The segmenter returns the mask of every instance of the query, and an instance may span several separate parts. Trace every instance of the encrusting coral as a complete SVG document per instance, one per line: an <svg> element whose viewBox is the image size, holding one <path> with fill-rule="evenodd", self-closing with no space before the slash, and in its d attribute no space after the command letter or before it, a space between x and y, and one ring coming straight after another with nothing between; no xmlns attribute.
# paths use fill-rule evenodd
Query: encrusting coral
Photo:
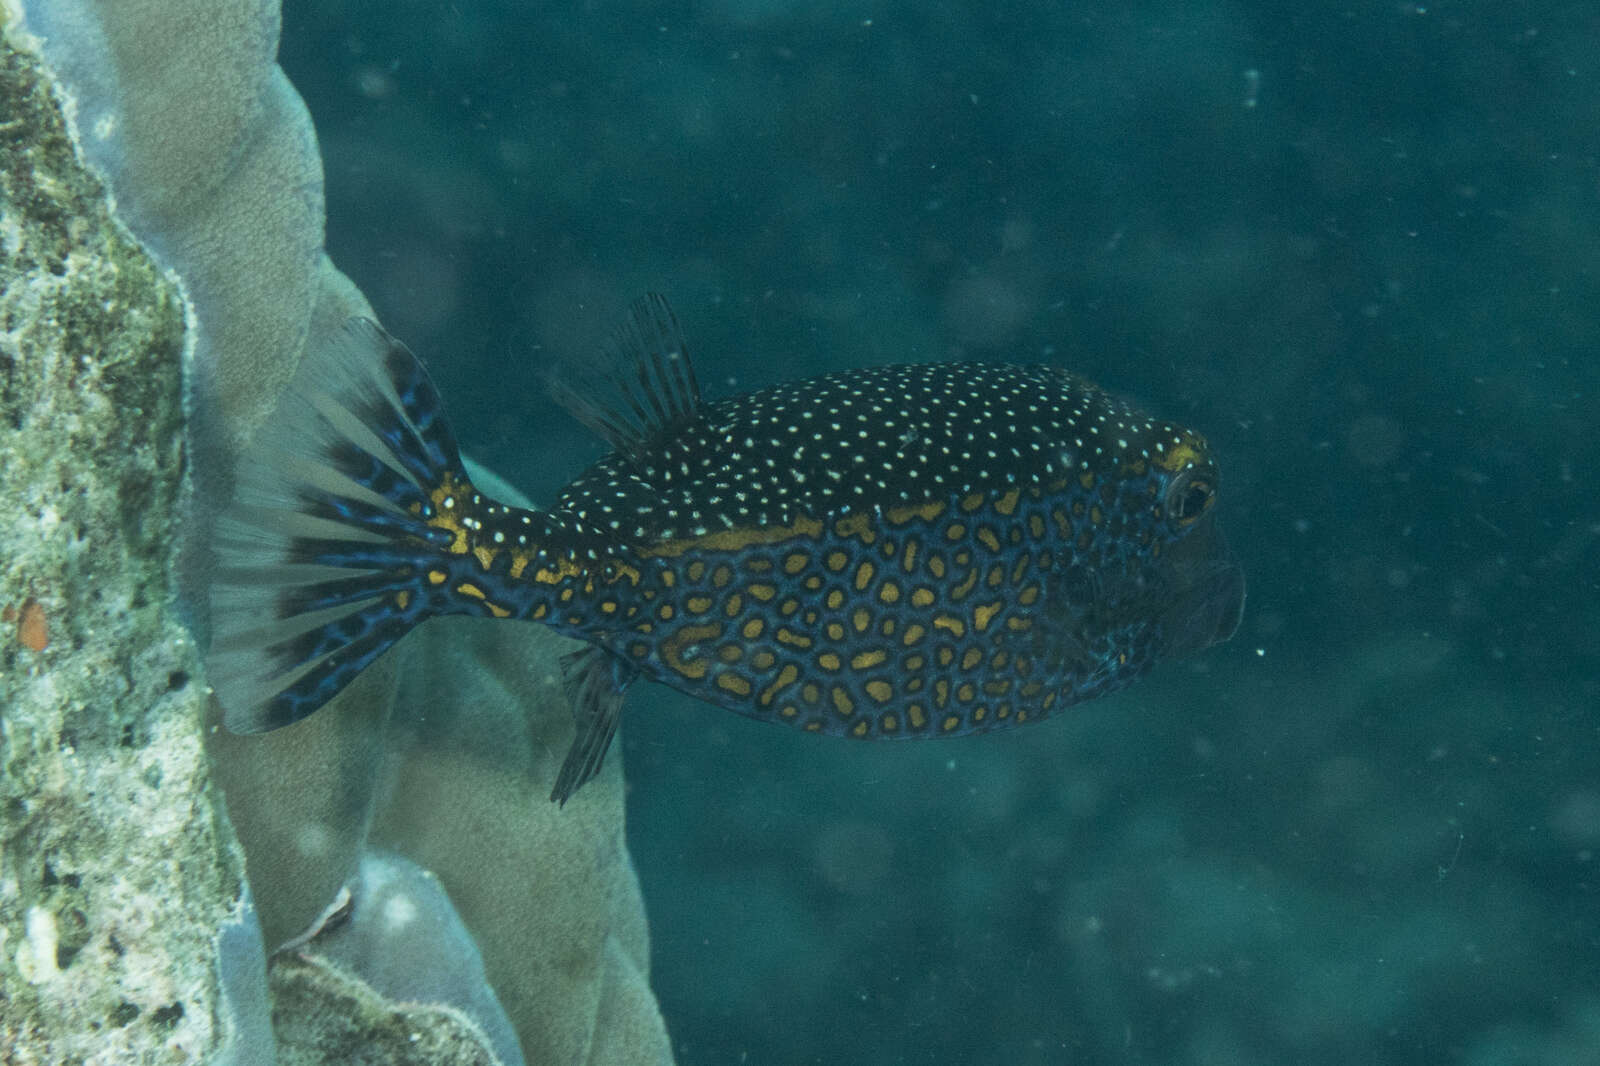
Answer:
<svg viewBox="0 0 1600 1066"><path fill-rule="evenodd" d="M349 1016L313 1008L337 995L437 1052L429 1061L494 1062L490 1001L502 1004L527 1062L670 1063L670 1049L648 985L646 932L638 890L622 840L622 783L617 761L564 813L542 801L572 727L554 677L562 642L531 627L425 626L320 715L266 737L231 737L215 725L193 643L177 616L173 590L204 582L204 551L179 536L201 530L225 489L231 456L265 416L308 339L370 309L321 251L321 165L304 107L272 60L279 21L276 2L39 0L5 12L0 328L0 600L48 627L41 647L0 626L0 791L0 1047L11 1061L148 1061L171 1052L222 1063L404 1061L349 1043ZM263 958L313 928L378 847L437 877L430 914L457 913L466 936L438 941L457 958L458 986L442 1005L397 1005L382 993L415 957L400 940L340 965L335 925L269 963L276 1043L268 1033ZM195 508L180 508L185 460L195 478ZM111 183L116 214L73 149ZM58 96L76 118L74 144L54 111Z"/></svg>
<svg viewBox="0 0 1600 1066"><path fill-rule="evenodd" d="M226 823L218 820L198 724L206 701L196 648L170 607L171 547L177 536L182 475L182 308L177 293L110 214L101 187L76 161L56 104L34 58L11 47L9 28L0 52L0 441L0 604L35 603L50 636L42 644L9 625L0 628L0 1059L8 1063L153 1061L158 1053L199 1057L226 1043L217 1021L227 1016L214 970L214 937L242 907L242 863ZM259 967L238 977L259 1002L265 983ZM257 1001L244 1026L265 1020L265 1006Z"/></svg>

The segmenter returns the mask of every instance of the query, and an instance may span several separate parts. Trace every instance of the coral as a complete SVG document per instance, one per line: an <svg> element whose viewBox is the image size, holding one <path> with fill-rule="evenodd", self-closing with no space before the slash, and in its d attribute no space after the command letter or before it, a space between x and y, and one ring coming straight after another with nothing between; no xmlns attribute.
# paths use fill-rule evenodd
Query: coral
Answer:
<svg viewBox="0 0 1600 1066"><path fill-rule="evenodd" d="M47 643L5 627L0 634L0 1056L7 1063L76 1061L136 1063L200 1057L219 1043L223 1010L213 968L213 936L232 917L242 889L238 849L216 813L199 728L205 702L195 647L170 607L171 560L182 480L182 409L179 373L184 313L175 291L110 214L98 183L77 164L57 108L32 58L10 47L10 26L0 58L0 442L0 603L35 603L48 619Z"/></svg>
<svg viewBox="0 0 1600 1066"><path fill-rule="evenodd" d="M452 1007L417 1003L396 1004L373 991L365 982L323 959L311 956L289 958L274 968L275 1023L282 1046L278 1061L281 1066L321 1066L336 1063L340 1066L498 1066L499 1062L472 1021Z"/></svg>
<svg viewBox="0 0 1600 1066"><path fill-rule="evenodd" d="M396 703L390 791L375 820L371 838L436 872L468 927L478 932L489 980L516 1026L528 1062L580 1062L598 1066L670 1062L670 1051L648 987L648 941L638 887L624 846L620 811L623 791L621 760L614 758L564 809L547 802L548 788L571 739L572 726L560 695L559 655L578 646L536 627L508 625L489 619L455 619L427 624L409 638ZM557 711L528 714L529 706Z"/></svg>
<svg viewBox="0 0 1600 1066"><path fill-rule="evenodd" d="M43 38L46 58L63 83L72 86L80 148L116 191L119 216L164 265L174 270L197 309L191 386L203 390L199 416L221 415L215 426L227 441L245 437L270 408L304 345L319 294L323 212L320 156L305 107L274 62L279 24L278 0L242 0L209 4L152 0L105 4L81 0L29 0L24 6L30 30Z"/></svg>
<svg viewBox="0 0 1600 1066"><path fill-rule="evenodd" d="M275 2L150 0L114 5L55 0L27 4L27 32L8 14L3 142L5 294L0 300L0 503L0 602L28 615L27 629L0 627L4 770L0 1047L19 1062L95 1056L145 1062L159 1049L227 1065L360 1060L493 1062L497 1024L482 1006L499 998L529 1062L669 1063L670 1049L648 985L645 921L623 840L620 759L563 813L542 800L573 728L555 678L562 641L533 626L426 625L317 715L265 737L223 733L174 601L193 612L204 573L203 530L226 489L229 457L259 424L310 338L370 309L321 252L320 162L303 106L271 60L278 25ZM350 928L371 927L356 873L375 859L372 841L438 876L425 912L459 964L417 1004L393 1003L416 952L377 950L341 960L337 928L273 957L273 950L315 928L346 886L354 886ZM74 146L111 185L116 212L74 157ZM64 129L42 82L53 85L77 120ZM195 478L194 504L180 521L184 460ZM275 1040L267 1034L265 962L270 962ZM126 224L161 266L127 240Z"/></svg>
<svg viewBox="0 0 1600 1066"><path fill-rule="evenodd" d="M312 963L364 975L370 992L394 1003L425 1004L458 1012L477 1031L476 1041L490 1047L502 1066L523 1066L524 1060L509 1019L486 981L481 954L436 878L403 856L371 850L363 857L347 908L340 909L328 923L331 927L314 938L313 954L301 956ZM295 971L281 966L276 972L281 976Z"/></svg>

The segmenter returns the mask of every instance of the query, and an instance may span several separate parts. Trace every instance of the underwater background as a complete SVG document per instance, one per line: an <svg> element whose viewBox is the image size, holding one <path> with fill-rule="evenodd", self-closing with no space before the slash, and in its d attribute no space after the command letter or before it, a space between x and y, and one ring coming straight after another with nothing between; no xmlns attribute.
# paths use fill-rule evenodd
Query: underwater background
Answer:
<svg viewBox="0 0 1600 1066"><path fill-rule="evenodd" d="M1234 640L1113 696L1016 732L944 742L859 745L768 728L653 686L625 718L630 843L651 920L654 984L680 1063L1592 1064L1600 1061L1600 479L1595 471L1600 332L1600 19L1590 3L1353 4L722 2L566 4L288 0L280 60L314 116L327 167L328 249L393 331L429 360L466 449L542 502L604 450L546 396L555 355L594 351L632 297L652 289L672 299L711 397L849 366L965 358L1062 364L1206 434L1224 461L1221 520L1250 580L1245 622Z"/></svg>

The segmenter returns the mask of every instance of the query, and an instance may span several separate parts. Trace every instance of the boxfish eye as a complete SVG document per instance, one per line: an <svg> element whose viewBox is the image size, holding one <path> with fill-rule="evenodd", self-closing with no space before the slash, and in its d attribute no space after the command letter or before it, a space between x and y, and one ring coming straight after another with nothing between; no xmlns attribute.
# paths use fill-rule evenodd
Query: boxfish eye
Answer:
<svg viewBox="0 0 1600 1066"><path fill-rule="evenodd" d="M1215 497L1214 480L1207 472L1190 467L1179 473L1168 486L1164 501L1164 508L1170 522L1179 529L1190 525L1208 509Z"/></svg>

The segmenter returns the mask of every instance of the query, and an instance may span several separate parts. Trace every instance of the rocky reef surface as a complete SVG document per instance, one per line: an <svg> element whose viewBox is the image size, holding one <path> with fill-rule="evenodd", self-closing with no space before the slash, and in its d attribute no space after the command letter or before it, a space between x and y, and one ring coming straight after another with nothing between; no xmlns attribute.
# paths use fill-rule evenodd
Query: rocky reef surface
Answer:
<svg viewBox="0 0 1600 1066"><path fill-rule="evenodd" d="M636 881L623 844L620 759L563 813L542 800L572 729L555 673L562 642L531 627L424 626L398 653L308 722L265 737L230 737L218 728L193 633L205 631L192 590L204 576L191 536L222 489L229 457L266 415L310 335L368 307L321 252L320 160L300 103L274 63L276 4L229 4L197 24L192 4L91 5L59 2L24 12L6 4L0 58L0 1061L17 1062L393 1063L670 1062L670 1050L648 983L648 938ZM170 55L173 46L231 58L201 70ZM271 251L274 269L249 272L251 256ZM247 37L229 52L206 35ZM205 180L174 185L185 166Z"/></svg>

